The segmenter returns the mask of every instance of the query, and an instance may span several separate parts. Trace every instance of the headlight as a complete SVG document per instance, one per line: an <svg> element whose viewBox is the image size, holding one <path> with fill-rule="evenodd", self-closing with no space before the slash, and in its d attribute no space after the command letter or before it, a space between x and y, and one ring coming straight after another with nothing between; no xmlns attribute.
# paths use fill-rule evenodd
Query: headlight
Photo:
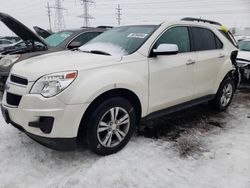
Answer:
<svg viewBox="0 0 250 188"><path fill-rule="evenodd" d="M22 56L18 54L16 55L7 55L3 58L2 58L0 62L0 66L7 67L11 66L13 64L17 61L18 61L18 59Z"/></svg>
<svg viewBox="0 0 250 188"><path fill-rule="evenodd" d="M45 97L47 98L52 97L58 94L64 90L66 88L74 81L77 76L77 71L69 71L67 72L62 72L46 75L37 80L32 87L30 93L35 94L40 94Z"/></svg>

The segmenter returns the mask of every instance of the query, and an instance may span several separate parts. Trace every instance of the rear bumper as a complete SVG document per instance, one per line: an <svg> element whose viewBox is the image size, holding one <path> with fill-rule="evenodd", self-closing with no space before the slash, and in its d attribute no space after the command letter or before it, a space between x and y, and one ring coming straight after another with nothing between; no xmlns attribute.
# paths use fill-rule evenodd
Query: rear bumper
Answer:
<svg viewBox="0 0 250 188"><path fill-rule="evenodd" d="M16 128L23 132L28 136L40 144L50 148L53 149L61 151L67 151L74 150L76 147L76 143L77 139L76 137L72 138L52 138L35 135L26 131L22 126L14 122L10 119L8 111L2 105L1 108L2 114L6 122L7 123L12 125Z"/></svg>

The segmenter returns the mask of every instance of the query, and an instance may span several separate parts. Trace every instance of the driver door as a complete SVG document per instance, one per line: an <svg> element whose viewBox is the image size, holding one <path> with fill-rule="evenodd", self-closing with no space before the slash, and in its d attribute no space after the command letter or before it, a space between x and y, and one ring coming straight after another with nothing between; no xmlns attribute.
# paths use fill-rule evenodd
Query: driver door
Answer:
<svg viewBox="0 0 250 188"><path fill-rule="evenodd" d="M194 73L195 53L191 51L189 33L188 28L184 26L176 26L171 28L164 32L154 45L152 50L156 49L161 44L176 44L179 50L178 54L172 55L159 55L156 57L149 57L149 70L150 74L149 81L149 113L164 109L173 106L192 100L194 96Z"/></svg>

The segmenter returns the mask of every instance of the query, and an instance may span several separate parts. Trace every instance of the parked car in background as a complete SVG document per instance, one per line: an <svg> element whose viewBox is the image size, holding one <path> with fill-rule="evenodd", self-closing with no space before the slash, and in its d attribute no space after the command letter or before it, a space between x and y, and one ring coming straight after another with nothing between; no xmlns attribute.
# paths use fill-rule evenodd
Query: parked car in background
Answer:
<svg viewBox="0 0 250 188"><path fill-rule="evenodd" d="M25 42L21 40L15 43L13 43L5 47L0 48L0 54L4 56L3 53L7 54L7 52L9 53L13 51L20 50L18 49L26 48Z"/></svg>
<svg viewBox="0 0 250 188"><path fill-rule="evenodd" d="M250 39L246 39L248 40L243 40L238 43L240 52L239 50L237 58L237 63L240 69L242 82L248 82L250 85Z"/></svg>
<svg viewBox="0 0 250 188"><path fill-rule="evenodd" d="M18 49L14 50L12 49L2 52L2 55L10 55L3 57L0 61L0 90L2 90L1 85L3 86L8 76L10 70L13 65L14 64L28 58L37 56L49 53L60 51L74 49L79 47L86 43L98 35L107 30L105 26L94 28L83 28L68 30L61 31L53 34L48 37L44 40L24 25L15 19L8 15L0 12L0 20L23 40L25 47Z"/></svg>
<svg viewBox="0 0 250 188"><path fill-rule="evenodd" d="M13 42L9 40L4 39L0 39L0 49L7 46L12 44Z"/></svg>
<svg viewBox="0 0 250 188"><path fill-rule="evenodd" d="M14 43L15 43L21 40L20 37L16 36L3 36L5 37L0 37L0 39L4 39L12 41Z"/></svg>
<svg viewBox="0 0 250 188"><path fill-rule="evenodd" d="M237 49L218 29L216 25L209 22L200 23L200 19L194 19L190 21L167 22L159 25L141 25L123 26L106 31L75 51L67 51L54 53L28 59L14 65L8 78L2 102L2 112L6 122L10 123L38 142L55 149L63 150L72 149L76 146L77 140L86 139L89 148L97 154L106 155L114 153L122 149L129 141L135 130L139 126L140 118L151 119L201 103L209 101L220 111L226 110L232 99L238 83L237 71L235 66Z"/></svg>
<svg viewBox="0 0 250 188"><path fill-rule="evenodd" d="M41 28L37 26L34 26L33 28L38 35L45 39L54 33L50 32L52 31L48 31Z"/></svg>

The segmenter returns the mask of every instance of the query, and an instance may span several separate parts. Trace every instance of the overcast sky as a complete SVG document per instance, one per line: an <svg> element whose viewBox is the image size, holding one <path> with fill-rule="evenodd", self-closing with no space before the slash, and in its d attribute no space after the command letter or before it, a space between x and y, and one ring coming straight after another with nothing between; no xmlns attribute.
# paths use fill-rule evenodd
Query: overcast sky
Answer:
<svg viewBox="0 0 250 188"><path fill-rule="evenodd" d="M90 13L95 19L91 20L91 26L106 25L117 25L116 14L116 8L119 3L122 9L122 25L133 23L148 22L153 22L160 23L164 21L170 21L180 19L180 18L190 16L211 19L218 21L229 27L250 27L250 0L95 0L94 4L90 6ZM48 1L52 7L55 3L55 0L0 0L0 12L4 12L9 14L25 24L29 27L35 26L36 25L46 29L49 28L47 12L47 3ZM76 28L83 25L83 19L77 17L83 13L83 8L79 2L79 0L64 0L62 3L63 7L67 9L64 13L65 22L67 28ZM0 22L0 36L13 34ZM52 28L54 28L55 10L52 8Z"/></svg>

